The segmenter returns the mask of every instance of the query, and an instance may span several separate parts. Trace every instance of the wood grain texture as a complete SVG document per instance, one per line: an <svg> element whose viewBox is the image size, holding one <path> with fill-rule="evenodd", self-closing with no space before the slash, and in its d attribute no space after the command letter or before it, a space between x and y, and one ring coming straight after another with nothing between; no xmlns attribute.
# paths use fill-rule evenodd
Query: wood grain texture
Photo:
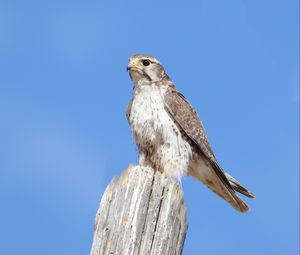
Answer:
<svg viewBox="0 0 300 255"><path fill-rule="evenodd" d="M101 200L100 207L97 211L94 230L94 238L91 251L91 255L132 255L140 254L145 255L172 255L181 254L187 230L187 222L186 209L183 199L183 193L180 186L174 179L166 177L159 172L155 172L151 168L136 166L129 166L128 170L123 173L120 177L115 177L107 188Z"/></svg>

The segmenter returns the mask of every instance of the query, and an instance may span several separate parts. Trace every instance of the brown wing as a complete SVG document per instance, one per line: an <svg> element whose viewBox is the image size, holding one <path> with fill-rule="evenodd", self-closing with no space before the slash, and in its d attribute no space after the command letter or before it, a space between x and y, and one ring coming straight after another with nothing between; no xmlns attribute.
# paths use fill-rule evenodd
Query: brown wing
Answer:
<svg viewBox="0 0 300 255"><path fill-rule="evenodd" d="M214 154L208 141L208 139L202 124L196 112L183 95L175 90L171 90L165 94L164 101L165 99L165 105L168 111L179 125L193 142L194 142L199 146L206 157L212 160L216 160Z"/></svg>
<svg viewBox="0 0 300 255"><path fill-rule="evenodd" d="M170 90L165 93L164 100L166 109L175 121L192 141L193 141L205 158L209 160L215 173L220 179L225 186L230 190L234 192L234 190L224 173L218 164L210 145L206 134L202 124L196 112L183 95L175 90Z"/></svg>

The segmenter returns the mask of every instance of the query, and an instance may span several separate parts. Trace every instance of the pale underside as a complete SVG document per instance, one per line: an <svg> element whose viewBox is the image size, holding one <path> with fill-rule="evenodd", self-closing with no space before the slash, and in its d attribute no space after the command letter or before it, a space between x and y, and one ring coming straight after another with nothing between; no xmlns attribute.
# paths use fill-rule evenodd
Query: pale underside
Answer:
<svg viewBox="0 0 300 255"><path fill-rule="evenodd" d="M163 97L162 98L164 91L155 86L144 86L135 96L131 108L131 112L129 121L131 124L133 135L137 143L139 151L139 161L140 165L147 165L168 175L179 179L187 175L187 172L190 160L192 156L192 151L189 144L182 136L179 128L164 108Z"/></svg>

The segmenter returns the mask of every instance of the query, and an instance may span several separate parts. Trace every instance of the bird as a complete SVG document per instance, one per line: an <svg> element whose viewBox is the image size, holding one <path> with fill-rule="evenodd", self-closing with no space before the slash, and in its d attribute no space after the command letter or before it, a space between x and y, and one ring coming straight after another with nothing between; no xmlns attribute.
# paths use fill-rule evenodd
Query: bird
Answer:
<svg viewBox="0 0 300 255"><path fill-rule="evenodd" d="M254 194L221 168L212 149L201 121L196 111L193 107L181 93L177 91L175 85L167 74L161 63L153 56L141 54L135 54L130 57L127 70L133 83L133 96L126 108L126 114L128 122L131 128L132 134L138 148L138 155L139 165L144 166L148 166L169 176L179 180L188 175L195 178L203 183L216 194L228 202L235 209L240 212L247 212L249 209L248 205L237 195L237 192L242 194L250 198L255 198Z"/></svg>

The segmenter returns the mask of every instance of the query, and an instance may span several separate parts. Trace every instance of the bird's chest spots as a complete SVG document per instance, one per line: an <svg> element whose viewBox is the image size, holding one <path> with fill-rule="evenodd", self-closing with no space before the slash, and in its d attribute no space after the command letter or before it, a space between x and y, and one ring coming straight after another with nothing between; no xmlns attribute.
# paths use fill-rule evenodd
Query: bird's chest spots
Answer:
<svg viewBox="0 0 300 255"><path fill-rule="evenodd" d="M133 134L140 145L148 146L151 145L155 145L161 143L165 140L163 135L170 130L175 129L175 125L172 121L170 117L164 108L163 98L158 88L149 88L142 91L135 95L132 106L130 118L130 122L132 123L132 128Z"/></svg>

